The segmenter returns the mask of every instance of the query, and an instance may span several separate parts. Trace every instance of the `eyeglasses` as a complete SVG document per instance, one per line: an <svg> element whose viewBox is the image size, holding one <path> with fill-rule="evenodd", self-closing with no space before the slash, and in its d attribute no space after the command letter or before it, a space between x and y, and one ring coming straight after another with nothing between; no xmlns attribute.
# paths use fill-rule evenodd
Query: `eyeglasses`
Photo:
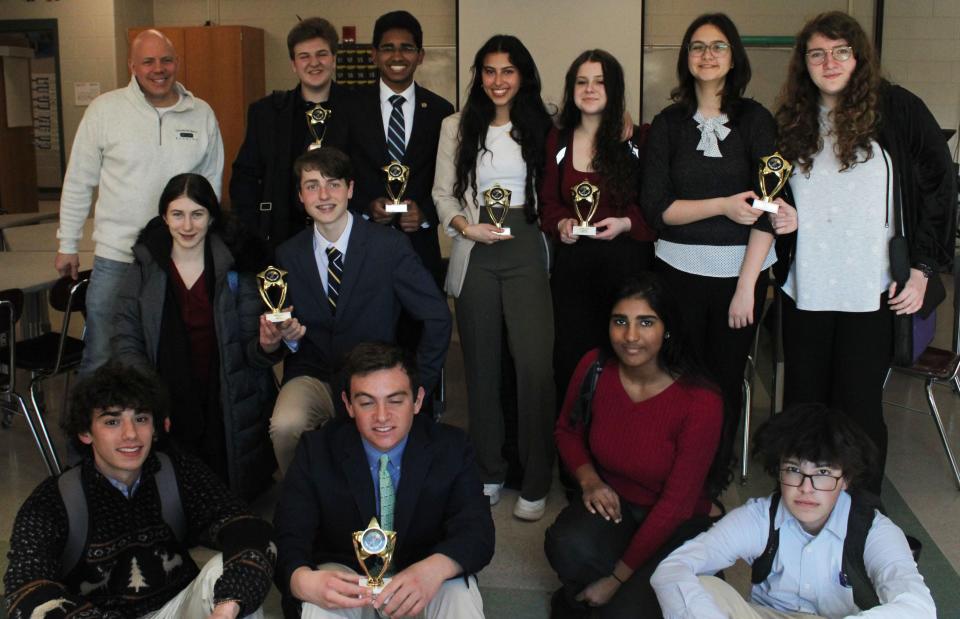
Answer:
<svg viewBox="0 0 960 619"><path fill-rule="evenodd" d="M820 65L824 63L829 55L837 62L844 62L850 59L853 55L853 48L850 46L841 46L830 49L813 49L806 52L807 61L812 65Z"/></svg>
<svg viewBox="0 0 960 619"><path fill-rule="evenodd" d="M383 44L377 48L380 53L389 55L399 51L401 54L410 55L417 53L419 49L416 45L408 44L401 44L399 47L392 44Z"/></svg>
<svg viewBox="0 0 960 619"><path fill-rule="evenodd" d="M803 485L805 479L809 478L814 489L822 491L831 491L835 490L843 476L834 476L822 474L806 474L792 467L781 468L779 478L780 482L788 486L795 487L799 487Z"/></svg>
<svg viewBox="0 0 960 619"><path fill-rule="evenodd" d="M693 42L688 45L688 51L691 56L702 56L709 49L714 56L722 56L727 54L730 50L730 46L728 43L720 41L715 41L709 44L701 42Z"/></svg>

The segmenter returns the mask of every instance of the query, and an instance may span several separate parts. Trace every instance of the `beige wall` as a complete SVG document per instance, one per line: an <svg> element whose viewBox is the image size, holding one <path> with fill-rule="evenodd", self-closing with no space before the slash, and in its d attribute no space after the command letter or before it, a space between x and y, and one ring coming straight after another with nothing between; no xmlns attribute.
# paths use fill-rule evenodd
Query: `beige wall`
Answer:
<svg viewBox="0 0 960 619"><path fill-rule="evenodd" d="M117 85L121 86L127 83L131 77L127 63L128 48L127 37L127 30L132 27L153 25L154 21L153 6L152 0L114 0L115 53L116 63Z"/></svg>

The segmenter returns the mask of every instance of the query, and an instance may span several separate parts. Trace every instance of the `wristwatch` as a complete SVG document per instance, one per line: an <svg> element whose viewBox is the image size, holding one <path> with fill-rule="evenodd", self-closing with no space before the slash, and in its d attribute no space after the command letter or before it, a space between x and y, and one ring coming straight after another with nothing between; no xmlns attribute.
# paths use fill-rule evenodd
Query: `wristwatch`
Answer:
<svg viewBox="0 0 960 619"><path fill-rule="evenodd" d="M917 269L922 273L925 279L930 279L935 272L933 268L926 264L921 262L918 262L913 265L913 268Z"/></svg>

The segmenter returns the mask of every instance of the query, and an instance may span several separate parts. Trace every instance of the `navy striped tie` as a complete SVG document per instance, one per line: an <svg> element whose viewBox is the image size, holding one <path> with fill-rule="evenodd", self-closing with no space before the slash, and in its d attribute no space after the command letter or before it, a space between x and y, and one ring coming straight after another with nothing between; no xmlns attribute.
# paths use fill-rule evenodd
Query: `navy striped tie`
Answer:
<svg viewBox="0 0 960 619"><path fill-rule="evenodd" d="M388 99L393 106L388 125L387 144L388 155L391 159L398 162L402 162L405 150L405 124L402 106L405 102L405 98L400 95L393 95Z"/></svg>
<svg viewBox="0 0 960 619"><path fill-rule="evenodd" d="M326 250L328 258L328 274L327 297L332 313L336 315L337 303L341 286L343 270L343 256L341 252L333 246L329 246Z"/></svg>

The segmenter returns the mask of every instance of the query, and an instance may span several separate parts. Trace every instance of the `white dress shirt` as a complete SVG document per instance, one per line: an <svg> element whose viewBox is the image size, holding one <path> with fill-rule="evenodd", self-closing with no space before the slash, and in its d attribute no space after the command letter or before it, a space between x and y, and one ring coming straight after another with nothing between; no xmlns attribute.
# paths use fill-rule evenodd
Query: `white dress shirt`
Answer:
<svg viewBox="0 0 960 619"><path fill-rule="evenodd" d="M750 603L783 612L795 612L819 615L828 619L837 619L854 616L876 619L932 619L937 616L934 602L918 571L903 532L884 515L877 513L867 536L864 553L864 563L881 605L861 613L854 603L852 588L840 584L843 546L852 498L843 490L824 528L815 536L808 535L781 501L774 524L780 529L779 547L770 574L764 582L752 586ZM741 559L751 564L765 549L768 537L770 497L748 500L746 504L732 511L711 528L671 553L658 567L651 580L666 619L727 619L725 615L699 583L698 575L711 575Z"/></svg>
<svg viewBox="0 0 960 619"><path fill-rule="evenodd" d="M413 129L415 105L415 82L411 82L410 86L402 92L396 93L384 83L381 78L379 82L380 101L384 135L388 134L389 121L393 110L393 105L390 101L390 97L397 94L405 98L405 102L401 105L404 117L404 142L406 147L409 143L410 137Z"/></svg>

